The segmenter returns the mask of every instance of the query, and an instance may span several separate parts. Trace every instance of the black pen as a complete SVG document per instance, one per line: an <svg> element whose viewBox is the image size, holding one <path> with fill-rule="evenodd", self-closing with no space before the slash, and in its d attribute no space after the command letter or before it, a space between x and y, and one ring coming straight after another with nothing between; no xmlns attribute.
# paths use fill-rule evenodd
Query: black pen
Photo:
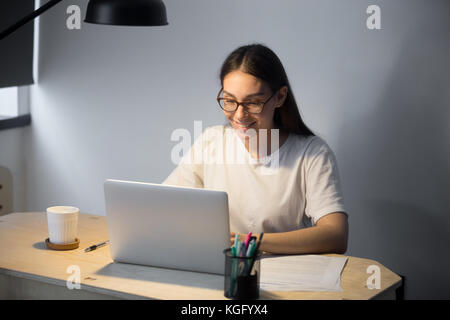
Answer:
<svg viewBox="0 0 450 320"><path fill-rule="evenodd" d="M92 251L107 244L108 242L109 244L109 240L107 240L103 242L95 245L93 245L89 247L84 250L86 252Z"/></svg>
<svg viewBox="0 0 450 320"><path fill-rule="evenodd" d="M257 243L256 242L255 250L253 256L253 258L250 265L248 274L250 277L252 269L258 254L258 251L263 237L264 233L262 232L259 237L259 239Z"/></svg>

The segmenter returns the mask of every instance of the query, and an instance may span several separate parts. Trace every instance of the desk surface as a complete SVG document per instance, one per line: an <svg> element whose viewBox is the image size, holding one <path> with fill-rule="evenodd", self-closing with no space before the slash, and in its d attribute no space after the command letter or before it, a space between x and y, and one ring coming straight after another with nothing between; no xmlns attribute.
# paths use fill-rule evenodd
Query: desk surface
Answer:
<svg viewBox="0 0 450 320"><path fill-rule="evenodd" d="M224 276L119 263L114 263L110 257L109 246L105 246L91 252L85 253L84 248L108 239L106 217L88 214L80 214L78 228L79 248L71 251L56 251L48 249L43 241L48 237L47 221L45 212L23 212L0 216L0 274L33 280L65 287L69 274L65 272L70 265L78 265L81 271L81 290L119 298L134 299L226 299L223 295ZM349 257L348 262L343 271L341 279L342 292L269 292L261 290L261 299L369 299L400 286L402 278L374 260ZM378 265L381 270L381 289L368 289L366 285L367 278L371 275L366 272L368 265Z"/></svg>

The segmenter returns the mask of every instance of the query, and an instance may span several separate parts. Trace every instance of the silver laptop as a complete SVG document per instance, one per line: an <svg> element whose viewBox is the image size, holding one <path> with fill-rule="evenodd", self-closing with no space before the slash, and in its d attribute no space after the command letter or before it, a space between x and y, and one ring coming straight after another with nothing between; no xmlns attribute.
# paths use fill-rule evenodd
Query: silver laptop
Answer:
<svg viewBox="0 0 450 320"><path fill-rule="evenodd" d="M223 250L230 246L228 199L226 192L192 188L187 188L156 184L108 179L104 183L106 211L111 256L114 261L119 262L218 274L224 274L224 258Z"/></svg>

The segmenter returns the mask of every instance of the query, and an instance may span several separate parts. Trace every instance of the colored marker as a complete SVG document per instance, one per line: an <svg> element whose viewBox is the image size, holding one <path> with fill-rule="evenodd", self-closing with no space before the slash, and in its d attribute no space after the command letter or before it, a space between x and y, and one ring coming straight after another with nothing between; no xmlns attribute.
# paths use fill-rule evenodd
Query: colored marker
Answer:
<svg viewBox="0 0 450 320"><path fill-rule="evenodd" d="M246 256L249 257L253 256L252 255L255 244L255 241L253 240L252 239L249 243L247 250Z"/></svg>
<svg viewBox="0 0 450 320"><path fill-rule="evenodd" d="M249 232L245 240L245 248L248 248L248 246L250 239L252 235L252 232Z"/></svg>

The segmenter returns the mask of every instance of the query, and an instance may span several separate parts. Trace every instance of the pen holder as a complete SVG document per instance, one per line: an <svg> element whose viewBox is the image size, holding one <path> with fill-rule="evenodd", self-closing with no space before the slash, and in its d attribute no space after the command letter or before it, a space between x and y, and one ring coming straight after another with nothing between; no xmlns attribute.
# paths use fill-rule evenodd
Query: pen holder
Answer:
<svg viewBox="0 0 450 320"><path fill-rule="evenodd" d="M223 250L225 257L225 266L224 289L224 296L233 299L259 299L260 275L260 252L258 251L255 257L243 257L233 256L230 248Z"/></svg>

